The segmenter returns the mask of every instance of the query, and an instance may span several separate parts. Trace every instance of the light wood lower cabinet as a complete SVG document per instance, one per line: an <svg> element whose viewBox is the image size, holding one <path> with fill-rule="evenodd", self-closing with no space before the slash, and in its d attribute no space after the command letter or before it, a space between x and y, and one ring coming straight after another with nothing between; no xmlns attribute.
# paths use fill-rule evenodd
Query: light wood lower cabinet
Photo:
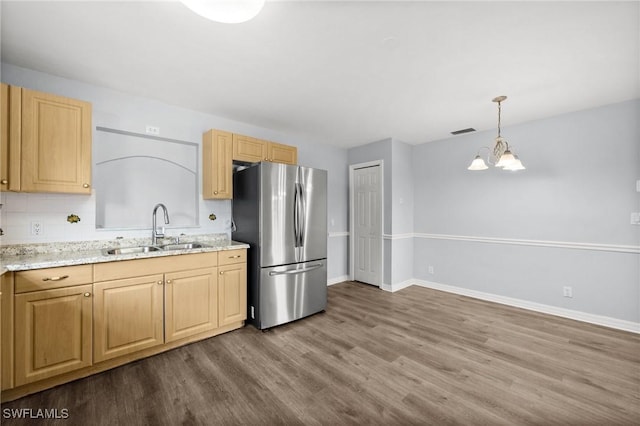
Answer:
<svg viewBox="0 0 640 426"><path fill-rule="evenodd" d="M92 284L72 287L24 293L15 295L15 386L33 382L92 365L91 351L92 345Z"/></svg>
<svg viewBox="0 0 640 426"><path fill-rule="evenodd" d="M247 285L246 276L247 274L246 263L238 263L219 267L219 279L218 283L220 302L219 324L222 326L246 319L247 306L246 297Z"/></svg>
<svg viewBox="0 0 640 426"><path fill-rule="evenodd" d="M98 362L135 352L164 343L163 332L163 274L134 278L95 283L94 312L94 361Z"/></svg>
<svg viewBox="0 0 640 426"><path fill-rule="evenodd" d="M212 330L218 327L218 287L217 268L205 268L192 271L187 271L165 274L165 339L167 343L193 335Z"/></svg>
<svg viewBox="0 0 640 426"><path fill-rule="evenodd" d="M6 273L0 277L1 315L0 375L4 400L10 400L63 383L241 327L246 317L246 248L225 251L102 263Z"/></svg>

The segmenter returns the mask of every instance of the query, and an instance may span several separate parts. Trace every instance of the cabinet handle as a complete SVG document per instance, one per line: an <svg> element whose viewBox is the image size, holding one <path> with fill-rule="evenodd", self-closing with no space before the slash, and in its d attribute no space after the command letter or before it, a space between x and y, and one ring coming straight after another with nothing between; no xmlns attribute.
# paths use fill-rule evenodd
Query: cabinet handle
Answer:
<svg viewBox="0 0 640 426"><path fill-rule="evenodd" d="M69 278L69 275L64 275L62 276L50 277L46 277L41 280L43 281L60 281L64 279Z"/></svg>
<svg viewBox="0 0 640 426"><path fill-rule="evenodd" d="M231 256L228 258L232 259L239 258L242 256L240 255L236 255L235 256Z"/></svg>
<svg viewBox="0 0 640 426"><path fill-rule="evenodd" d="M91 295L91 293L89 292L85 292L84 295L84 297L90 297Z"/></svg>
<svg viewBox="0 0 640 426"><path fill-rule="evenodd" d="M161 280L157 281L158 286L159 285L162 285L164 283L162 282L164 281Z"/></svg>
<svg viewBox="0 0 640 426"><path fill-rule="evenodd" d="M91 186L87 183L85 183L81 186L83 186L83 188L88 188Z"/></svg>
<svg viewBox="0 0 640 426"><path fill-rule="evenodd" d="M4 185L8 184L8 180L4 179L3 178L0 182L0 183Z"/></svg>

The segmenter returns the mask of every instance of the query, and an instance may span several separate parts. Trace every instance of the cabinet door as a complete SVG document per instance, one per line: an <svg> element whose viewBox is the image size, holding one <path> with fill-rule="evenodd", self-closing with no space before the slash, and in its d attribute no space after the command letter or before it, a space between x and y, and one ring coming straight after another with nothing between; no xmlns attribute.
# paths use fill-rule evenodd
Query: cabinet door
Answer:
<svg viewBox="0 0 640 426"><path fill-rule="evenodd" d="M21 139L20 135L21 131L20 123L21 111L21 88L13 86L1 83L0 118L0 191L20 191L20 147Z"/></svg>
<svg viewBox="0 0 640 426"><path fill-rule="evenodd" d="M247 300L247 283L246 274L247 272L246 263L240 263L219 267L219 278L218 282L219 290L219 327L240 321L244 321L246 318Z"/></svg>
<svg viewBox="0 0 640 426"><path fill-rule="evenodd" d="M169 342L214 329L218 327L217 268L205 268L201 269L165 274L165 322L166 342Z"/></svg>
<svg viewBox="0 0 640 426"><path fill-rule="evenodd" d="M96 283L94 285L94 361L98 362L113 358L158 345L163 344L163 274Z"/></svg>
<svg viewBox="0 0 640 426"><path fill-rule="evenodd" d="M273 142L269 142L268 149L268 161L287 164L296 165L297 163L297 148L293 146L286 145L280 144Z"/></svg>
<svg viewBox="0 0 640 426"><path fill-rule="evenodd" d="M91 365L92 325L92 285L79 286L20 294L15 296L15 384L18 386L47 378Z"/></svg>
<svg viewBox="0 0 640 426"><path fill-rule="evenodd" d="M15 319L14 312L14 272L7 272L0 276L0 290L2 294L1 306L2 305L0 334L1 332L1 346L0 350L1 358L2 373L0 377L2 390L14 388L14 336L15 330L14 323Z"/></svg>
<svg viewBox="0 0 640 426"><path fill-rule="evenodd" d="M265 141L247 136L235 134L233 136L233 160L253 163L267 160L267 144Z"/></svg>
<svg viewBox="0 0 640 426"><path fill-rule="evenodd" d="M26 89L22 89L22 151L21 174L21 190L27 192L54 192L91 194L91 104L86 102Z"/></svg>
<svg viewBox="0 0 640 426"><path fill-rule="evenodd" d="M231 133L217 130L210 130L203 135L203 199L231 199L233 194L232 179L232 157L233 145Z"/></svg>

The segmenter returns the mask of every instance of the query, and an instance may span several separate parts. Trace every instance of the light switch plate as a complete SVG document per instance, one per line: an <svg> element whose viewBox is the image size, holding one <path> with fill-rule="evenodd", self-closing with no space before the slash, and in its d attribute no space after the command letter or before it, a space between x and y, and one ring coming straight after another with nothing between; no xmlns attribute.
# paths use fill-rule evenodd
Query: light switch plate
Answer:
<svg viewBox="0 0 640 426"><path fill-rule="evenodd" d="M640 180L637 180L636 183L636 191L639 192L640 192Z"/></svg>
<svg viewBox="0 0 640 426"><path fill-rule="evenodd" d="M631 215L630 223L633 225L640 225L640 212L632 212Z"/></svg>

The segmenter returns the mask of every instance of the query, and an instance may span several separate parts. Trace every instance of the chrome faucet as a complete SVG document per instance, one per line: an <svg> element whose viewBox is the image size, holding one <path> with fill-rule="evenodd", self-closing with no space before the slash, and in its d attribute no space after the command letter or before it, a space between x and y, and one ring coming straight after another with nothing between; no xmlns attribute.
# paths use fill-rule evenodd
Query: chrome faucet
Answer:
<svg viewBox="0 0 640 426"><path fill-rule="evenodd" d="M164 216L165 224L169 224L169 218L167 209L165 205L161 203L157 203L154 207L152 215L152 238L151 245L157 245L157 238L165 238L164 232L164 228L163 226L161 232L157 232L156 219L157 211L160 206L164 210Z"/></svg>

